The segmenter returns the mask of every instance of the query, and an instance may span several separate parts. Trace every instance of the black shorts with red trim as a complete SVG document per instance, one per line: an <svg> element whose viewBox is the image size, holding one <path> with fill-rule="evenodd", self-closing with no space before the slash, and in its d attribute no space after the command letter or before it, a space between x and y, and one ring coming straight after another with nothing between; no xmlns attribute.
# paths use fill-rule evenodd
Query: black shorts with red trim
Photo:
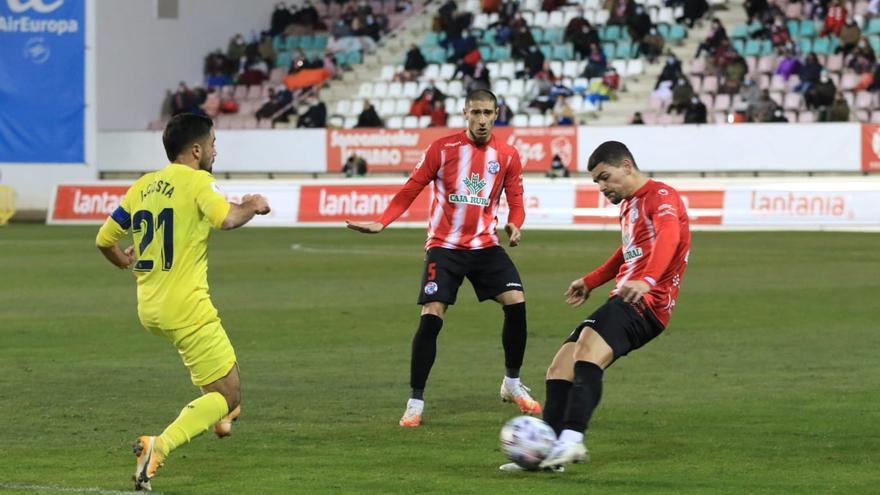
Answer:
<svg viewBox="0 0 880 495"><path fill-rule="evenodd" d="M492 299L504 292L512 290L523 291L522 281L516 268L504 249L499 246L476 250L461 250L436 247L429 249L426 254L418 301L419 305L429 302L442 302L450 305L455 303L458 290L465 277L471 282L479 301Z"/></svg>

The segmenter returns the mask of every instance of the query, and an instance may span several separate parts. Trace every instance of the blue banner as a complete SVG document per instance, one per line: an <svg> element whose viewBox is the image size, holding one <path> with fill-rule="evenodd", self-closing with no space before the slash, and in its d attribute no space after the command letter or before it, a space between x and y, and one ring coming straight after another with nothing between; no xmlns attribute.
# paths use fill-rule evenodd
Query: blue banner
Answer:
<svg viewBox="0 0 880 495"><path fill-rule="evenodd" d="M85 0L0 0L0 162L53 163L84 163L85 59Z"/></svg>

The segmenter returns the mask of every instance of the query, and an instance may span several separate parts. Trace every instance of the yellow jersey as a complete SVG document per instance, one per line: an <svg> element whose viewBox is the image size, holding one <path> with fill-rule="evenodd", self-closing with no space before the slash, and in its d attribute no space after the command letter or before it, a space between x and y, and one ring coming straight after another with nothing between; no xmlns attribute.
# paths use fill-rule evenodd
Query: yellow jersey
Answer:
<svg viewBox="0 0 880 495"><path fill-rule="evenodd" d="M219 320L218 314L210 299L207 278L207 240L211 227L220 228L230 209L230 205L219 191L214 178L209 172L178 164L171 164L163 169L144 175L129 188L120 205L101 227L96 241L99 246L108 247L115 245L132 230L137 259L133 271L137 281L138 315L143 326L165 329L176 329Z"/></svg>

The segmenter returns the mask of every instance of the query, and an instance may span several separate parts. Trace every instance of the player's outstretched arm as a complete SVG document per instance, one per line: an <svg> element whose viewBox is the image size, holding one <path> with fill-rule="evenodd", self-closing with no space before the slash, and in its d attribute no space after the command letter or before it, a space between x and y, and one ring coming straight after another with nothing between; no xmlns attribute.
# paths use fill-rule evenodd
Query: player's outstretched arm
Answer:
<svg viewBox="0 0 880 495"><path fill-rule="evenodd" d="M591 290L586 284L583 278L578 278L572 282L565 293L566 303L573 307L578 307L584 303L589 297Z"/></svg>
<svg viewBox="0 0 880 495"><path fill-rule="evenodd" d="M221 226L221 230L231 230L242 226L249 222L255 215L264 215L270 213L270 208L265 197L256 193L255 195L244 195L240 204L231 203L229 211Z"/></svg>
<svg viewBox="0 0 880 495"><path fill-rule="evenodd" d="M354 222L346 219L346 224L347 228L363 233L371 234L375 234L380 232L385 229L385 225L378 221L372 222Z"/></svg>

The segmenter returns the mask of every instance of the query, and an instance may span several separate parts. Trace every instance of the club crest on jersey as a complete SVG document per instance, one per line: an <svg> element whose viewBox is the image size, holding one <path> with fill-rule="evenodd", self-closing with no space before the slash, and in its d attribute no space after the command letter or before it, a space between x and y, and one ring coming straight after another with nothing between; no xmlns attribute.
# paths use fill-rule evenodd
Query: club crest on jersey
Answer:
<svg viewBox="0 0 880 495"><path fill-rule="evenodd" d="M435 282L431 281L431 282L426 283L424 287L424 293L427 295L431 295L435 294L438 290L438 286Z"/></svg>
<svg viewBox="0 0 880 495"><path fill-rule="evenodd" d="M463 181L469 193L468 195L452 193L448 195L448 200L450 203L463 204L471 204L481 206L489 206L489 199L478 196L479 192L484 189L487 183L478 173L473 173L470 178L466 177Z"/></svg>
<svg viewBox="0 0 880 495"><path fill-rule="evenodd" d="M488 172L493 175L498 173L500 170L500 163L497 161L493 160L488 162Z"/></svg>

